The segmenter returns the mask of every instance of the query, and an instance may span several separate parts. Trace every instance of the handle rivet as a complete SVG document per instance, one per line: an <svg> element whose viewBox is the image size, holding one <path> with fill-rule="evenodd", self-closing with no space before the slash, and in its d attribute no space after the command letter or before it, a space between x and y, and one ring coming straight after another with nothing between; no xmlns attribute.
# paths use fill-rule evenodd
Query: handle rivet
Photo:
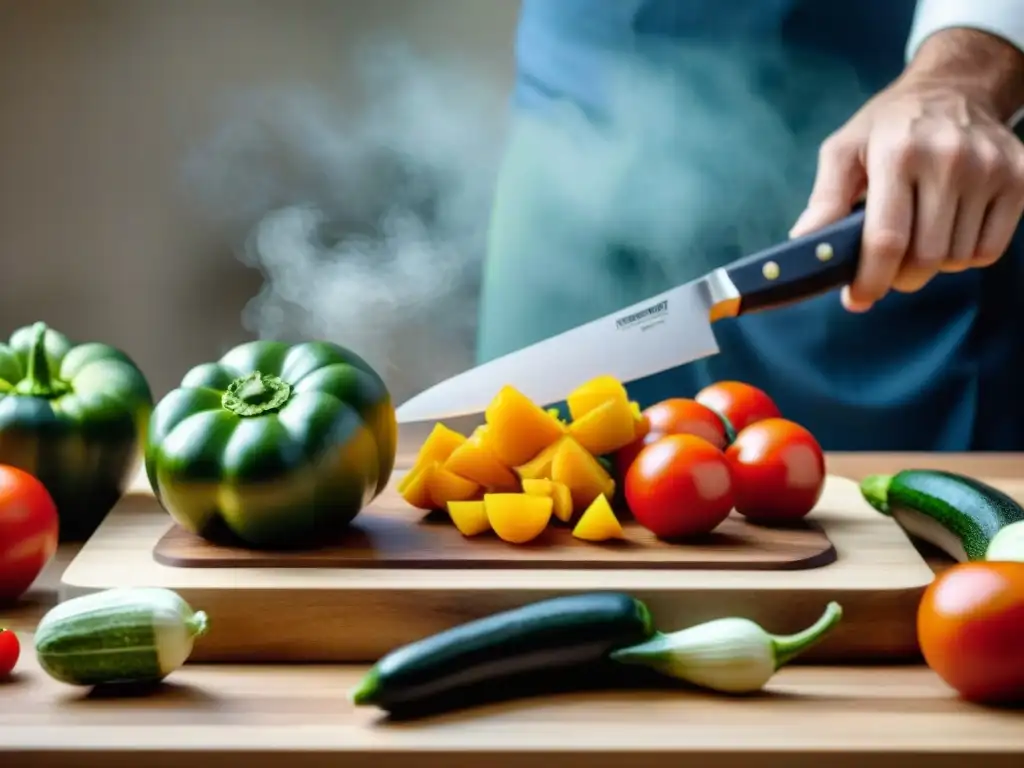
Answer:
<svg viewBox="0 0 1024 768"><path fill-rule="evenodd" d="M780 269L778 264L772 260L763 264L762 273L765 278L769 280L774 280L778 278L780 274Z"/></svg>
<svg viewBox="0 0 1024 768"><path fill-rule="evenodd" d="M834 255L833 247L828 242L823 242L816 247L815 254L819 261L826 262L830 260Z"/></svg>

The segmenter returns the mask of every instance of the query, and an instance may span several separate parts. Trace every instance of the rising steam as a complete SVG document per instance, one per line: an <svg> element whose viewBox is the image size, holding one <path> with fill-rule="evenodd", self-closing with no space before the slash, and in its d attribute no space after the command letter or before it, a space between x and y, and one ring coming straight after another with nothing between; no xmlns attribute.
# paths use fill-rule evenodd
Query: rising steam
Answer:
<svg viewBox="0 0 1024 768"><path fill-rule="evenodd" d="M480 272L496 173L509 127L506 91L463 62L441 64L378 45L356 63L367 104L342 110L329 92L268 90L241 95L214 137L192 158L191 173L203 205L236 234L244 262L262 271L266 284L245 310L244 325L264 338L328 338L356 349L382 372L399 400L472 364ZM636 299L695 276L721 262L780 240L804 204L813 174L816 144L849 115L850 105L866 95L852 73L824 61L802 68L813 75L787 83L781 52L686 47L610 63L610 77L599 85L611 112L600 131L593 131L574 108L553 112L547 129L533 128L533 152L541 154L544 171L538 180L568 215L648 254L655 277ZM600 292L600 271L573 266L574 292L584 301ZM565 254L581 266L597 254ZM778 104L800 105L783 115Z"/></svg>
<svg viewBox="0 0 1024 768"><path fill-rule="evenodd" d="M249 303L242 318L245 327L263 338L323 338L354 348L384 375L398 400L471 364L480 272L491 196L503 136L507 95L457 63L428 65L400 48L375 47L371 57L356 58L356 70L368 103L361 108L342 111L331 91L265 89L239 95L215 136L190 159L189 174L204 209L235 234L243 262L263 271L264 289Z"/></svg>

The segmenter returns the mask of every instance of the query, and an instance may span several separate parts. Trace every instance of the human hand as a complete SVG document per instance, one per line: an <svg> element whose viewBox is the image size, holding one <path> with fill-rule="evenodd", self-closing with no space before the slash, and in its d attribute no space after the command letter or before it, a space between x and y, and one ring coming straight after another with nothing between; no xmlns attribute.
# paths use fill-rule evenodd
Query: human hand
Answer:
<svg viewBox="0 0 1024 768"><path fill-rule="evenodd" d="M911 68L901 78L870 101L821 145L817 175L808 204L791 231L791 236L804 235L847 215L858 200L865 197L865 217L861 263L855 281L842 292L843 304L851 311L865 311L892 290L907 293L919 290L937 274L991 265L1004 254L1024 212L1024 145L1005 124L1009 111L978 78ZM1024 79L1024 57L1013 48L1014 55L1021 56L1013 83L1016 88Z"/></svg>

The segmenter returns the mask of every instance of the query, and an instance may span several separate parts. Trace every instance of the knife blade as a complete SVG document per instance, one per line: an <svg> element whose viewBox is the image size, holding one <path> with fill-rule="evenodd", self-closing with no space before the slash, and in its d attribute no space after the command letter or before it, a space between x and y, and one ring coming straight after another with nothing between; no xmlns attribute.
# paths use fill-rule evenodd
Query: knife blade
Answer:
<svg viewBox="0 0 1024 768"><path fill-rule="evenodd" d="M562 401L577 386L599 375L609 375L627 383L718 353L719 349L711 326L718 320L775 308L815 296L853 281L859 261L864 215L862 205L849 216L814 233L773 246L611 314L487 362L445 380L408 399L397 410L397 421L404 423L451 418L481 413L502 386L511 385L538 404L547 405Z"/></svg>

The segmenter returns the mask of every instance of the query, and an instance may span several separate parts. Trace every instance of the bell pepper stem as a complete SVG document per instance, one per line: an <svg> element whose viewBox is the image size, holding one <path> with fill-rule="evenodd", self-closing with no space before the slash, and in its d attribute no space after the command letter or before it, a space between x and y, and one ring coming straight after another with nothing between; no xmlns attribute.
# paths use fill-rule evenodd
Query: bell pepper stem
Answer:
<svg viewBox="0 0 1024 768"><path fill-rule="evenodd" d="M771 640L775 657L776 670L780 668L818 642L839 623L843 613L841 606L836 602L829 602L822 615L815 623L803 630L794 634L785 636L772 636Z"/></svg>
<svg viewBox="0 0 1024 768"><path fill-rule="evenodd" d="M41 321L34 324L32 330L32 339L27 361L27 369L25 379L18 385L18 390L21 394L45 398L53 397L62 393L57 381L52 378L46 347L47 325Z"/></svg>
<svg viewBox="0 0 1024 768"><path fill-rule="evenodd" d="M240 377L231 382L222 396L222 406L237 415L245 417L257 416L278 410L288 401L291 393L290 385L277 376L256 371L245 376Z"/></svg>

